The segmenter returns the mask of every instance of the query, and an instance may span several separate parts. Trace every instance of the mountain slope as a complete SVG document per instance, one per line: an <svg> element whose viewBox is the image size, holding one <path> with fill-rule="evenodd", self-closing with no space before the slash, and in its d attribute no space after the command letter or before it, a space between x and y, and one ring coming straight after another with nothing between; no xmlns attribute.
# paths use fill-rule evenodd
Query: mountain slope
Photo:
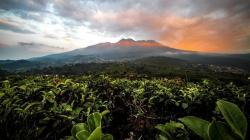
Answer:
<svg viewBox="0 0 250 140"><path fill-rule="evenodd" d="M84 48L82 48L67 52L58 54L50 55L42 57L30 59L33 61L45 61L54 60L58 62L59 61L66 61L71 58L69 57L78 56L86 56L90 57L95 58L95 60L99 59L103 61L114 61L127 60L145 57L152 56L163 56L167 54L176 53L185 53L186 51L174 49L163 45L155 41L151 40L145 40L135 41L131 39L123 39L115 43L108 43L110 42L102 43L98 44ZM81 62L85 62L84 60Z"/></svg>
<svg viewBox="0 0 250 140"><path fill-rule="evenodd" d="M111 43L107 42L108 43L102 43L87 47L87 48L78 49L67 53L67 54L72 55L92 55L97 54L101 55L118 53L119 54L126 54L131 53L139 55L145 54L151 52L149 53L154 53L173 52L178 52L182 50L180 50L174 49L163 45L155 41L151 40L143 40L135 41L131 39L123 39L115 43Z"/></svg>
<svg viewBox="0 0 250 140"><path fill-rule="evenodd" d="M26 60L10 60L0 61L0 69L11 71L24 71L32 69L41 69L47 67L59 67L65 65L71 65L83 63L97 63L114 63L125 62L129 61L134 64L141 66L145 65L149 67L161 68L161 65L165 66L161 69L164 70L167 65L169 68L174 67L180 69L184 64L191 65L191 64L198 65L205 65L205 68L213 69L216 68L216 71L224 71L225 68L227 72L228 71L242 71L234 68L244 69L242 70L250 71L250 60L249 58L250 54L209 54L180 50L168 47L161 44L155 41L151 40L141 40L137 41L130 39L123 39L115 43L111 43L107 42L94 45L84 48L82 48L67 52L57 54L49 55L42 57L33 58ZM168 59L164 58L168 56ZM212 65L211 67L208 65Z"/></svg>

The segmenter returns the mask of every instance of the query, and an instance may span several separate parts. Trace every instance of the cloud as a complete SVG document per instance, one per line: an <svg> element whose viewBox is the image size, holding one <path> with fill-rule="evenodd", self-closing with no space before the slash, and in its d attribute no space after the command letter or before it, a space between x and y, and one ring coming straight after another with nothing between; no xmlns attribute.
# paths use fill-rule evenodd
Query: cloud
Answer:
<svg viewBox="0 0 250 140"><path fill-rule="evenodd" d="M16 45L11 46L9 45L0 43L0 50L1 48L0 55L0 60L9 59L26 59L34 57L42 56L50 54L58 53L67 51L67 49L55 46L46 45L41 43L29 42L20 42Z"/></svg>
<svg viewBox="0 0 250 140"><path fill-rule="evenodd" d="M0 3L0 9L9 10L17 10L34 11L45 11L45 8L50 1L51 0L1 0Z"/></svg>
<svg viewBox="0 0 250 140"><path fill-rule="evenodd" d="M28 49L30 51L36 52L39 53L46 53L50 52L48 53L62 52L66 50L65 48L55 46L47 45L41 43L27 42L18 42L18 46L20 46L20 47Z"/></svg>
<svg viewBox="0 0 250 140"><path fill-rule="evenodd" d="M51 5L53 0L1 0L0 3L0 10L1 8L0 14L3 13L7 13L7 12L15 14L17 16L19 16L24 19L35 20L41 22L43 19L45 14L51 13Z"/></svg>
<svg viewBox="0 0 250 140"><path fill-rule="evenodd" d="M38 32L46 39L56 40L64 37L71 38L75 41L87 40L86 34L93 34L94 37L99 36L100 41L105 39L106 35L114 38L121 37L132 37L138 39L153 39L158 40L167 45L175 48L199 51L220 52L236 52L249 50L250 26L250 1L244 0L154 0L91 0L76 0L72 1L62 0L49 0L45 1L31 0L24 0L20 1L14 0L0 0L0 8L4 13L9 12L25 20L30 28L22 28L19 23L11 22L4 15L0 23L0 28L4 30L10 30L15 32L24 33L35 32L31 26L40 26ZM15 17L7 17L12 19ZM80 31L85 33L79 33Z"/></svg>
<svg viewBox="0 0 250 140"><path fill-rule="evenodd" d="M116 10L98 11L93 16L92 21L89 27L103 32L107 32L113 34L137 34L138 37L142 36L151 39L157 39L170 46L182 49L215 52L234 52L250 46L245 42L249 40L250 7L250 2L242 0L237 1L229 0L216 1L214 0L210 1L206 0L178 0L176 1L157 1L152 5L150 5L148 0L148 5L144 2L140 1L133 3L128 1L126 4L130 5L131 7L127 9L122 8L117 10L116 4L115 3ZM240 38L245 38L243 39L239 41Z"/></svg>
<svg viewBox="0 0 250 140"><path fill-rule="evenodd" d="M34 34L34 32L27 29L24 29L21 25L17 23L13 23L8 21L2 20L0 18L0 29L5 30L7 30L19 33L30 34Z"/></svg>

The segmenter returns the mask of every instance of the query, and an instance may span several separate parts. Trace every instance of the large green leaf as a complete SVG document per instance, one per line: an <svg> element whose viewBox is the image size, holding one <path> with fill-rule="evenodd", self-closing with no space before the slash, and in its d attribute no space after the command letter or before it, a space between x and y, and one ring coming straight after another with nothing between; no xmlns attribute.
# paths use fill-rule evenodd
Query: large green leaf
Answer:
<svg viewBox="0 0 250 140"><path fill-rule="evenodd" d="M83 130L88 131L88 126L84 123L79 123L75 125L74 125L72 129L71 128L71 132L72 136L76 137L76 134L81 131Z"/></svg>
<svg viewBox="0 0 250 140"><path fill-rule="evenodd" d="M96 128L90 135L87 140L101 140L102 136L102 131L100 126Z"/></svg>
<svg viewBox="0 0 250 140"><path fill-rule="evenodd" d="M224 123L220 122L213 122L209 124L208 134L210 139L211 140L235 140L235 137L228 126Z"/></svg>
<svg viewBox="0 0 250 140"><path fill-rule="evenodd" d="M102 138L102 140L113 140L113 136L110 134L105 134Z"/></svg>
<svg viewBox="0 0 250 140"><path fill-rule="evenodd" d="M192 116L188 116L186 117L178 119L183 123L190 129L205 140L209 140L208 134L207 133L209 122L205 120L201 119L197 117Z"/></svg>
<svg viewBox="0 0 250 140"><path fill-rule="evenodd" d="M79 140L88 140L88 139L90 135L90 133L88 131L84 130L81 131L76 134L76 138Z"/></svg>
<svg viewBox="0 0 250 140"><path fill-rule="evenodd" d="M89 116L87 119L87 122L89 127L89 131L91 132L97 128L97 127L101 126L101 121L102 117L100 113L96 112L97 113L93 113L90 115Z"/></svg>
<svg viewBox="0 0 250 140"><path fill-rule="evenodd" d="M242 138L240 139L245 139L247 131L247 120L245 116L238 107L238 106L232 103L226 101L220 100L216 102L216 103L219 109L226 121L234 132Z"/></svg>

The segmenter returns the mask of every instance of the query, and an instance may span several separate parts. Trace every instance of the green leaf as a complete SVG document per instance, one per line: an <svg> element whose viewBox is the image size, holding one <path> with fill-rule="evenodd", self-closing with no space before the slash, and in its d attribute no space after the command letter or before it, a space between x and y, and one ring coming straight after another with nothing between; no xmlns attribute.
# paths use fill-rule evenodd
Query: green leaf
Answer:
<svg viewBox="0 0 250 140"><path fill-rule="evenodd" d="M102 136L102 131L100 126L96 128L90 135L87 140L101 140Z"/></svg>
<svg viewBox="0 0 250 140"><path fill-rule="evenodd" d="M201 137L205 140L209 140L208 134L207 133L209 122L205 120L201 119L197 117L192 116L188 116L180 119L179 120L183 123L190 129L195 133Z"/></svg>
<svg viewBox="0 0 250 140"><path fill-rule="evenodd" d="M62 107L64 107L65 111L70 112L72 111L72 106L67 104L66 104Z"/></svg>
<svg viewBox="0 0 250 140"><path fill-rule="evenodd" d="M81 131L76 134L76 138L79 140L88 140L88 139L90 135L90 133L88 131L84 130Z"/></svg>
<svg viewBox="0 0 250 140"><path fill-rule="evenodd" d="M247 120L245 116L241 111L238 106L234 104L227 101L220 100L215 103L217 104L218 108L222 114L226 121L234 132L242 138L240 139L245 139L247 131Z"/></svg>
<svg viewBox="0 0 250 140"><path fill-rule="evenodd" d="M158 140L170 140L168 138L162 135L159 135L155 138Z"/></svg>
<svg viewBox="0 0 250 140"><path fill-rule="evenodd" d="M101 126L101 121L102 117L100 113L96 112L97 113L92 113L92 114L88 116L87 121L89 127L89 131L91 132L97 128L97 127Z"/></svg>
<svg viewBox="0 0 250 140"><path fill-rule="evenodd" d="M225 123L219 122L213 122L209 124L208 133L210 139L213 140L235 140L234 136L231 134L233 134L230 129L230 128L225 125Z"/></svg>
<svg viewBox="0 0 250 140"><path fill-rule="evenodd" d="M46 128L46 126L44 126L39 128L38 127L37 134L38 136L42 134Z"/></svg>
<svg viewBox="0 0 250 140"><path fill-rule="evenodd" d="M164 139L162 138L167 139L171 139L172 136L171 136L169 132L173 131L171 129L170 131L171 127L170 129L165 125L161 124L158 124L155 128L161 131L161 135L160 133L157 137L157 139Z"/></svg>
<svg viewBox="0 0 250 140"><path fill-rule="evenodd" d="M155 128L159 130L163 133L165 133L163 134L167 133L167 129L166 126L162 124L158 124Z"/></svg>
<svg viewBox="0 0 250 140"><path fill-rule="evenodd" d="M174 132L176 129L181 128L179 129L184 129L184 125L181 123L180 123L173 121L169 121L171 122L164 124L166 125L160 124L159 123L156 127L156 128L164 133L166 133L167 131L170 132Z"/></svg>
<svg viewBox="0 0 250 140"><path fill-rule="evenodd" d="M6 94L2 92L1 92L0 93L0 99Z"/></svg>
<svg viewBox="0 0 250 140"><path fill-rule="evenodd" d="M79 123L75 125L74 125L72 129L71 130L71 135L75 137L76 137L76 134L81 131L83 130L88 131L88 126L84 123Z"/></svg>
<svg viewBox="0 0 250 140"><path fill-rule="evenodd" d="M26 111L30 108L35 105L38 105L42 103L38 102L32 102L34 103L30 103L30 104L26 106L24 110Z"/></svg>
<svg viewBox="0 0 250 140"><path fill-rule="evenodd" d="M77 140L72 136L68 136L67 138L66 136L66 140Z"/></svg>
<svg viewBox="0 0 250 140"><path fill-rule="evenodd" d="M105 134L102 138L102 140L113 140L113 136L110 134Z"/></svg>
<svg viewBox="0 0 250 140"><path fill-rule="evenodd" d="M104 110L106 111L101 112L101 115L104 116L110 112L109 110Z"/></svg>
<svg viewBox="0 0 250 140"><path fill-rule="evenodd" d="M182 108L184 109L188 108L188 104L186 103L182 103Z"/></svg>
<svg viewBox="0 0 250 140"><path fill-rule="evenodd" d="M26 85L22 85L19 87L20 89L25 91L27 88L27 86Z"/></svg>

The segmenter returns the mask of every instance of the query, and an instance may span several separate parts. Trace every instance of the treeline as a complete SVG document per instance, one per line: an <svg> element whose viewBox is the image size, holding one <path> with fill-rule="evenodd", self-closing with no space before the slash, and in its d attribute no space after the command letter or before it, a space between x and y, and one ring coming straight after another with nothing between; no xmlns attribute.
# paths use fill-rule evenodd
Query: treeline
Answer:
<svg viewBox="0 0 250 140"><path fill-rule="evenodd" d="M232 81L236 83L243 84L248 82L245 77L246 77L250 74L244 73L239 74L227 72L215 72L210 70L203 66L198 67L194 67L191 65L184 65L180 66L180 65L175 66L171 65L165 65L150 63L139 63L117 62L112 63L86 63L70 65L66 65L59 67L49 67L42 69L33 69L26 72L20 73L18 74L31 75L64 75L68 76L73 75L96 75L105 74L109 75L113 77L124 78L128 77L131 78L145 78L160 77L175 78L179 77L188 81L198 81L203 78L208 78L213 80Z"/></svg>

